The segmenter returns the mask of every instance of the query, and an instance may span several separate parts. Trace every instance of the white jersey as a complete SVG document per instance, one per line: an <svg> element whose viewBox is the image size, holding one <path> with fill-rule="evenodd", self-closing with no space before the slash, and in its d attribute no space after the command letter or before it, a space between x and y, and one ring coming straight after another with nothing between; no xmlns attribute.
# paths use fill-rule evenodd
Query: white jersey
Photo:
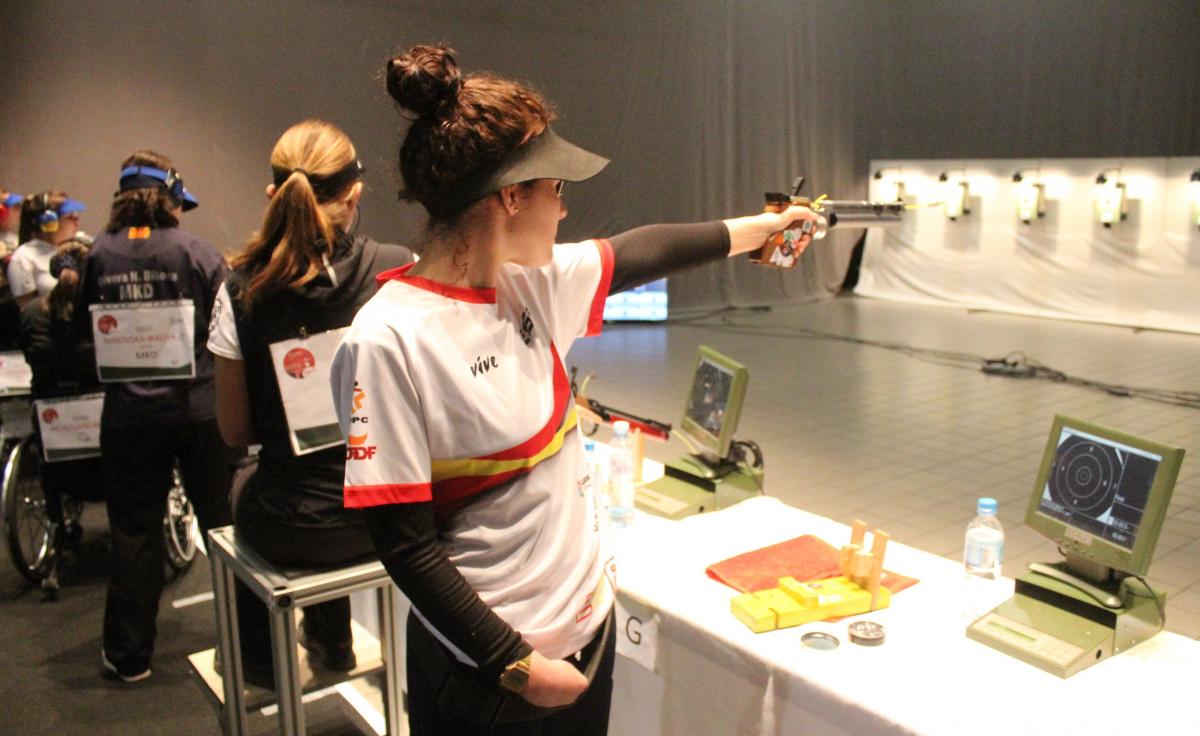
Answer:
<svg viewBox="0 0 1200 736"><path fill-rule="evenodd" d="M546 657L562 658L579 650L590 641L614 603L615 575L599 494L587 472L569 380L562 359L576 338L599 333L612 271L612 249L606 240L555 246L552 262L538 270L506 265L495 289L456 288L408 275L409 266L379 275L383 287L357 315L335 356L331 375L340 425L347 442L344 502L349 507L432 501L449 558L484 602Z"/></svg>
<svg viewBox="0 0 1200 736"><path fill-rule="evenodd" d="M14 251L7 270L7 276L14 298L36 293L39 296L46 296L58 282L50 273L50 261L57 249L53 244L39 239L33 239L22 244Z"/></svg>

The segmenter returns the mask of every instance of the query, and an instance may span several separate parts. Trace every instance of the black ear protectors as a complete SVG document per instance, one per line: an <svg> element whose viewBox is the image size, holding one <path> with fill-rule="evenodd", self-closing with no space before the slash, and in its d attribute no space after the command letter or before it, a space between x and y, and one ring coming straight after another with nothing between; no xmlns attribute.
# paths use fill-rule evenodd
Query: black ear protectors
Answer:
<svg viewBox="0 0 1200 736"><path fill-rule="evenodd" d="M164 188L177 206L182 206L184 202L184 195L183 197L184 186L183 179L177 170L171 168L166 171L163 183Z"/></svg>

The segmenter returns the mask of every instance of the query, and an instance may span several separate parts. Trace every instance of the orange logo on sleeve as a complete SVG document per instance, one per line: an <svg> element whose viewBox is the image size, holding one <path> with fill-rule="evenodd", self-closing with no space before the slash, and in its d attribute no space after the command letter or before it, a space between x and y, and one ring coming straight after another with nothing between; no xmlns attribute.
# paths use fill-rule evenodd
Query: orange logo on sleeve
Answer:
<svg viewBox="0 0 1200 736"><path fill-rule="evenodd" d="M347 439L347 445L346 460L368 460L373 458L377 450L377 446L365 446L368 439L368 433L364 432L360 434L348 434ZM354 387L354 392L352 402L352 409L351 426L357 429L357 425L364 425L368 423L369 417L357 413L362 409L365 398L365 392L356 381Z"/></svg>

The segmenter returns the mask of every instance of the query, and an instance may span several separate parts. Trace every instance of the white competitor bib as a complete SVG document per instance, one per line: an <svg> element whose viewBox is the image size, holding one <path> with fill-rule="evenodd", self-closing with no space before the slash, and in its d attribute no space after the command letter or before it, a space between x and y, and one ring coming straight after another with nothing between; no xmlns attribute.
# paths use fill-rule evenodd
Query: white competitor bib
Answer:
<svg viewBox="0 0 1200 736"><path fill-rule="evenodd" d="M90 306L98 374L99 379L104 382L155 380L187 380L195 377L194 350L194 306L190 298L181 300L118 304L99 303Z"/></svg>
<svg viewBox="0 0 1200 736"><path fill-rule="evenodd" d="M32 371L25 359L23 353L18 351L11 352L0 352L0 394L27 394L30 389L32 378Z"/></svg>
<svg viewBox="0 0 1200 736"><path fill-rule="evenodd" d="M104 397L103 392L73 397L36 400L34 405L41 436L44 459L49 463L100 456L100 428Z"/></svg>
<svg viewBox="0 0 1200 736"><path fill-rule="evenodd" d="M330 387L330 366L346 327L307 336L274 343L269 346L273 365L283 405L293 452L298 456L339 445L344 442L339 426Z"/></svg>

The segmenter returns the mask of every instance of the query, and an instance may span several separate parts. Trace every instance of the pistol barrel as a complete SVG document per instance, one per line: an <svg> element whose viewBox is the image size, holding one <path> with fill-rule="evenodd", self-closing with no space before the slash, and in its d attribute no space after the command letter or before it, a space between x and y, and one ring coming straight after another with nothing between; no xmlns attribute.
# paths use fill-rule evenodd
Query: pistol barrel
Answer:
<svg viewBox="0 0 1200 736"><path fill-rule="evenodd" d="M861 201L824 200L820 204L829 222L829 227L841 226L862 227L893 226L901 222L901 216L904 210L904 204L899 202L892 203Z"/></svg>

